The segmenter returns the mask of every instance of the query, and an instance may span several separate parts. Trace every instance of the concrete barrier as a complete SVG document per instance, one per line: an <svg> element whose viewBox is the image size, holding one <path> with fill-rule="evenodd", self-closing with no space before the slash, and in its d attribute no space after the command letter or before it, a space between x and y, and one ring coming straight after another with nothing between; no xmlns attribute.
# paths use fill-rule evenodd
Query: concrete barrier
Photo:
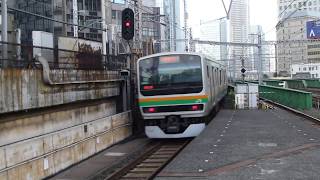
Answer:
<svg viewBox="0 0 320 180"><path fill-rule="evenodd" d="M120 91L120 82L108 82L80 84L75 84L57 85L53 86L47 85L43 82L42 70L23 69L0 69L0 114L9 112L25 110L37 108L48 107L84 100L90 100L111 97L119 95ZM120 77L119 72L115 71L96 71L74 70L76 71L68 70L52 70L51 75L53 80L57 82L81 80L86 81L97 81L117 79Z"/></svg>
<svg viewBox="0 0 320 180"><path fill-rule="evenodd" d="M13 120L6 122L0 124L0 180L19 179L40 179L49 176L62 170L84 159L89 157L106 148L132 135L131 117L130 112L124 112L117 115L115 111L115 103L113 99L107 102L87 107L81 107L70 110L49 113L49 114ZM8 139L6 133L15 136Z"/></svg>

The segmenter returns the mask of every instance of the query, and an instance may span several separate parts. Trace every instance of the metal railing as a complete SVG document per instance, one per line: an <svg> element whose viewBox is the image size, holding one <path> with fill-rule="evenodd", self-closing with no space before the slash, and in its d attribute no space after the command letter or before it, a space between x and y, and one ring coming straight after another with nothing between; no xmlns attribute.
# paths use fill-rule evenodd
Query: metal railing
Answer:
<svg viewBox="0 0 320 180"><path fill-rule="evenodd" d="M39 62L35 58L36 55L40 55L45 58L48 62L51 69L86 70L110 70L115 71L125 69L127 69L127 55L101 55L101 49L92 48L90 45L84 45L74 44L74 47L70 49L78 49L77 51L73 50L60 49L56 48L52 48L37 46L22 44L3 42L0 41L0 69L9 68L39 69L42 68ZM1 47L3 44L7 44L8 48L8 58L3 60L2 56Z"/></svg>

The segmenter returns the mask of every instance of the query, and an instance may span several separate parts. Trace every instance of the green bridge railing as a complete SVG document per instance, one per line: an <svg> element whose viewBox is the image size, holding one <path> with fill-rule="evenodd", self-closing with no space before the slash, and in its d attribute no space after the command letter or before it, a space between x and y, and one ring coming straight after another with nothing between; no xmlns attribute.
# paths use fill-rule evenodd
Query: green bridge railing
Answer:
<svg viewBox="0 0 320 180"><path fill-rule="evenodd" d="M312 93L298 90L283 88L265 85L260 85L259 88L260 93L260 97L289 107L299 110L310 110L312 107Z"/></svg>
<svg viewBox="0 0 320 180"><path fill-rule="evenodd" d="M312 80L305 80L305 81L307 88L320 88L320 80L318 79L314 79Z"/></svg>

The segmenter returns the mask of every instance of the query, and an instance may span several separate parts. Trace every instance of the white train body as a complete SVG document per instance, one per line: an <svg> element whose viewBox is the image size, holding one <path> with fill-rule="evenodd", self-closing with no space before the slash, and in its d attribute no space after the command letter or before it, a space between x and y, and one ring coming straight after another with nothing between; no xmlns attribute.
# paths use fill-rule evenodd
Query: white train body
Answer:
<svg viewBox="0 0 320 180"><path fill-rule="evenodd" d="M138 70L137 74L138 78L139 108L145 123L145 133L150 138L175 138L194 137L201 133L208 122L207 118L209 115L227 93L227 81L226 70L224 66L200 54L194 53L161 53L141 58L138 61Z"/></svg>

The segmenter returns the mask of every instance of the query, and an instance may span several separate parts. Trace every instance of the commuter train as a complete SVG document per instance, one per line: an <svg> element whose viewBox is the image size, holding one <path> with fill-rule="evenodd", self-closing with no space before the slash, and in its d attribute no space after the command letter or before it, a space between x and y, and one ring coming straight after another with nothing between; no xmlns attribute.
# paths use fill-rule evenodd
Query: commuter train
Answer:
<svg viewBox="0 0 320 180"><path fill-rule="evenodd" d="M209 116L219 104L219 102L223 99L227 92L227 78L225 66L222 65L208 58L201 54L195 53L159 53L139 59L137 63L138 95L139 107L144 123L146 135L150 138L179 138L192 137L196 136L202 132L207 124L210 120Z"/></svg>

